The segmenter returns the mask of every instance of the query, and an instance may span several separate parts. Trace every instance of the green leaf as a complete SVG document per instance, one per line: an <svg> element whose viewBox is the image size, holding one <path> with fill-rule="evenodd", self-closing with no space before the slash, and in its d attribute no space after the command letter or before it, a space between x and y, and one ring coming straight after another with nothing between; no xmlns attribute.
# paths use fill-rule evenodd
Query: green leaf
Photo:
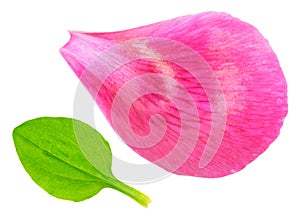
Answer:
<svg viewBox="0 0 300 219"><path fill-rule="evenodd" d="M150 198L133 188L121 182L114 177L111 171L112 155L108 142L94 129L88 125L78 120L67 118L61 118L43 117L28 121L15 128L13 132L13 138L19 158L25 169L34 181L41 187L50 194L58 198L76 201L81 201L89 198L95 195L102 189L107 187L115 189L129 196L145 207L151 202Z"/></svg>

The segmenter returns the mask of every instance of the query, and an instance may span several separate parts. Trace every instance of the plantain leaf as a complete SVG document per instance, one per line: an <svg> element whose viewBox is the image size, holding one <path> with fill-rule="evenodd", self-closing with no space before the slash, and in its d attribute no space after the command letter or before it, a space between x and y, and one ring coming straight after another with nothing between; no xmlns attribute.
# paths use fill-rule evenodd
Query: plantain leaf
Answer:
<svg viewBox="0 0 300 219"><path fill-rule="evenodd" d="M58 198L75 201L81 201L89 198L95 195L102 189L106 187L115 189L129 196L145 207L152 201L147 196L133 188L117 180L113 175L111 171L112 155L108 142L94 129L88 125L78 120L60 117L55 118L49 117L43 117L28 121L15 128L13 132L13 137L16 149L21 162L27 172L38 185L50 194Z"/></svg>

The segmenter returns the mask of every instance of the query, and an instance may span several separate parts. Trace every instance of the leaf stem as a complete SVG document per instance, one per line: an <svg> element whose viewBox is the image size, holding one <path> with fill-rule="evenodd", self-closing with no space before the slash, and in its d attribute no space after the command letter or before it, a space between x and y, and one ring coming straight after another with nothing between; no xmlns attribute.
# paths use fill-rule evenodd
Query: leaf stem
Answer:
<svg viewBox="0 0 300 219"><path fill-rule="evenodd" d="M151 200L148 196L132 187L120 181L115 178L114 179L110 177L109 184L110 187L119 191L128 196L140 204L144 207L147 207Z"/></svg>

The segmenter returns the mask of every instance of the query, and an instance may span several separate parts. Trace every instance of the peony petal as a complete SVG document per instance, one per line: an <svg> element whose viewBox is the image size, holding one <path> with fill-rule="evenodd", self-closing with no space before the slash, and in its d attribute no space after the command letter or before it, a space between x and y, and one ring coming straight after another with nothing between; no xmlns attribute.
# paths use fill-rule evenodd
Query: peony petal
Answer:
<svg viewBox="0 0 300 219"><path fill-rule="evenodd" d="M277 138L287 112L287 85L277 58L267 41L254 27L225 13L207 12L196 15L191 15L128 30L109 33L94 33L72 32L70 41L61 49L61 53L84 85L89 91L112 126L124 141L137 153L168 171L178 174L205 177L219 177L234 173L240 170L266 150L269 145Z"/></svg>

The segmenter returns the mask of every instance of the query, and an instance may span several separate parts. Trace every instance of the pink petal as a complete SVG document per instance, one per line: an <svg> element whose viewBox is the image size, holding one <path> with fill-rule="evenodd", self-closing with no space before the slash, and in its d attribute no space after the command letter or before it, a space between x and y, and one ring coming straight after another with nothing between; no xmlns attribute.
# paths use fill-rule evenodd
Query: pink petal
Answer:
<svg viewBox="0 0 300 219"><path fill-rule="evenodd" d="M186 16L124 31L109 33L93 33L71 32L71 40L61 49L61 53L93 97L108 120L124 141L137 153L167 170L179 174L206 177L220 177L239 171L261 154L277 138L287 112L287 87L285 79L276 56L267 41L254 27L224 13L208 12L202 14Z"/></svg>

